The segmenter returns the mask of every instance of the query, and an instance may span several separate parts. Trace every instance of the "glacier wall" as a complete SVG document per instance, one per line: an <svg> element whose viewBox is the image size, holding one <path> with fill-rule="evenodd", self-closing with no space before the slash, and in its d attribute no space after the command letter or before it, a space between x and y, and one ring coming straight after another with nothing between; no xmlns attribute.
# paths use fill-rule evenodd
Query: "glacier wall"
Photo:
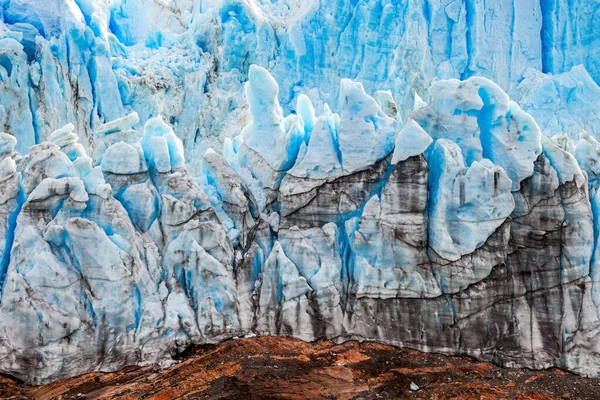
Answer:
<svg viewBox="0 0 600 400"><path fill-rule="evenodd" d="M371 340L454 354L468 354L506 366L537 368L556 366L587 376L600 377L600 307L598 253L600 222L600 119L599 33L592 27L600 14L600 1L514 1L444 0L379 1L159 0L3 0L0 50L0 160L0 371L37 384L94 370L113 370L132 364L163 363L191 344L210 343L246 334L295 336L309 341L321 338Z"/></svg>
<svg viewBox="0 0 600 400"><path fill-rule="evenodd" d="M245 87L251 122L233 139L226 138L221 152L208 149L199 163L200 175L193 177L186 164L183 143L162 117L150 118L139 131L131 128L140 122L136 112L96 128L95 158L89 157L72 123L51 133L48 141L32 146L25 156L15 151L18 142L10 134L0 134L0 172L3 252L0 312L0 370L35 384L94 370L112 370L133 364L164 363L191 344L210 343L241 335L287 335L309 340L322 338L372 340L455 354L468 354L508 366L539 368L557 366L588 376L600 376L596 354L600 348L600 304L597 263L600 196L593 175L600 148L593 136L582 130L579 139L543 134L534 119L485 77L439 81L431 87L432 102L419 102L404 123L389 91L370 97L360 83L345 79L340 82L339 115L326 107L318 114L307 96L298 97L297 112L286 116L278 100L279 86L268 71L252 64Z"/></svg>

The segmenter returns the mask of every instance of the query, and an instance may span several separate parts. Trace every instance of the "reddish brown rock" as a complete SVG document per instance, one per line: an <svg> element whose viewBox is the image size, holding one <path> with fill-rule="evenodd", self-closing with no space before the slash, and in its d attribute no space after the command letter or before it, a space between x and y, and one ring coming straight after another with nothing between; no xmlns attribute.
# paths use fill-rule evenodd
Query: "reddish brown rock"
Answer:
<svg viewBox="0 0 600 400"><path fill-rule="evenodd" d="M227 341L222 344L192 348L179 364L160 370L153 367L130 367L114 373L92 373L42 386L24 387L8 377L0 377L0 399L143 399L166 400L186 398L209 399L369 399L380 398L438 400L461 399L514 399L549 400L566 398L575 399L600 399L600 382L579 377L556 369L542 372L504 369L466 357L450 357L372 343L349 342L339 345L329 341L310 343L288 338L260 337ZM411 390L411 382L419 387L418 391Z"/></svg>

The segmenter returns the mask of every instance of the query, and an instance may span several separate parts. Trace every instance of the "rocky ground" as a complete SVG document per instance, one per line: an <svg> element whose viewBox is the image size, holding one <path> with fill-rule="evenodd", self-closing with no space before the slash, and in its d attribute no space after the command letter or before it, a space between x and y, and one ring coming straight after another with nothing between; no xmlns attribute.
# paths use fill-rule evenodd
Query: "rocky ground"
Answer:
<svg viewBox="0 0 600 400"><path fill-rule="evenodd" d="M600 381L587 379L558 370L537 371L504 369L466 357L450 357L372 343L349 342L337 345L330 341L311 343L286 338L258 337L227 341L221 344L191 348L181 355L181 362L163 370L151 367L132 367L113 373L92 373L39 387L24 387L8 377L0 377L0 398L5 399L158 399L162 400L183 398L218 399L375 399L383 398L405 399L600 399Z"/></svg>

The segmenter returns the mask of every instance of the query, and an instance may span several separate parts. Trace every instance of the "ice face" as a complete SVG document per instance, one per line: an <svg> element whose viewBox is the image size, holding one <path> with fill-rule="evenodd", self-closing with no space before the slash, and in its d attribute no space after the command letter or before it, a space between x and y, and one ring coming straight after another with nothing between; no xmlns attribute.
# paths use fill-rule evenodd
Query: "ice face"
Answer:
<svg viewBox="0 0 600 400"><path fill-rule="evenodd" d="M591 28L600 7L592 1L527 2L514 4L449 1L436 2L316 1L242 1L52 0L40 5L31 0L3 0L0 31L0 124L6 132L0 134L0 371L36 384L85 372L162 361L192 344L210 343L245 334L287 335L309 340L327 338L372 340L449 353L469 354L506 365L533 368L559 367L597 378L600 313L598 253L599 209L598 30Z"/></svg>
<svg viewBox="0 0 600 400"><path fill-rule="evenodd" d="M4 178L3 286L0 316L4 321L19 320L19 324L5 324L0 332L4 361L0 367L31 382L42 382L98 368L113 369L127 364L159 361L189 343L207 343L246 333L289 335L309 340L324 337L361 337L452 352L452 348L486 357L473 342L454 343L463 330L473 331L485 320L516 330L515 316L538 312L520 301L522 297L541 289L549 302L564 301L551 290L558 285L575 292L579 284L596 289L596 190L590 176L595 175L596 139L584 132L577 138L541 135L535 121L494 84L482 78L440 81L432 88L433 100L419 105L403 125L390 92L380 92L372 99L357 82L342 81L341 116L326 108L319 114L305 95L298 99L298 114L285 116L277 100L278 86L267 70L252 66L247 91L252 119L236 139L226 140L222 155L210 148L198 163L200 173L195 178L188 169L182 142L162 117L149 119L139 131L133 128L139 120L135 113L96 128L96 162L87 155L72 124L56 130L24 158L13 151L17 143L12 135L2 134L0 171ZM552 330L533 329L539 339L567 328L578 346L595 346L595 338L577 336L585 327L563 325L560 312L547 322ZM536 357L517 358L519 365L534 367L561 363L565 355L543 347ZM17 361L35 354L46 362L31 370ZM499 306L498 315L481 320L480 310ZM594 291L580 306L598 309ZM537 280L523 285L522 275L533 268ZM524 335L515 337L514 349L528 349ZM570 357L568 367L581 373L583 364ZM496 339L485 339L492 348L506 338L503 333ZM416 313L422 322L402 322ZM414 336L412 329L425 329L426 335ZM599 312L585 315L592 324ZM437 333L451 325L444 337ZM374 300L383 308L375 312Z"/></svg>
<svg viewBox="0 0 600 400"><path fill-rule="evenodd" d="M248 118L243 93L253 63L269 70L280 84L280 104L285 113L296 109L299 97L308 95L320 113L324 103L338 106L341 79L348 78L363 84L367 93L389 88L403 120L409 115L417 98L430 99L429 87L435 80L483 76L496 82L544 126L544 104L533 94L520 95L539 80L528 71L532 69L556 76L582 64L589 76L576 73L575 79L585 86L600 79L597 46L600 36L592 27L599 6L594 2L561 0L555 4L530 0L518 5L444 2L379 5L373 1L326 4L316 1L263 2L234 0L197 4L190 0L158 3L146 0L88 1L55 0L39 5L32 0L7 0L4 5L0 65L4 74L0 120L20 138L18 150L24 153L32 145L46 140L53 131L73 122L85 149L92 155L95 128L136 111L142 125L149 119L162 114L180 139L185 139L185 153L192 170L198 174L198 161L209 147L220 149L225 138L237 134ZM553 91L549 82L556 79L548 75L549 83L535 92ZM571 84L563 82L563 94Z"/></svg>
<svg viewBox="0 0 600 400"><path fill-rule="evenodd" d="M600 118L597 113L599 105L600 88L583 66L576 66L562 74L548 75L534 69L527 70L518 88L520 93L519 102L523 108L533 116L546 134L552 136L564 133L574 139L578 139L582 129L595 136L600 135Z"/></svg>
<svg viewBox="0 0 600 400"><path fill-rule="evenodd" d="M482 245L490 236L510 215L514 208L514 201L511 192L512 183L503 169L486 159L475 161L467 169L460 147L447 139L439 139L436 143L428 159L430 167L429 183L430 201L430 210L429 237L431 248L444 258L455 262L464 255L469 254Z"/></svg>
<svg viewBox="0 0 600 400"><path fill-rule="evenodd" d="M540 141L541 131L531 116L521 110L497 85L483 78L475 77L462 82L455 80L440 81L433 85L433 99L429 104L416 110L411 116L435 139L450 139L460 146L466 164L470 166L473 162L488 159L503 168L512 182L512 191L519 190L521 181L530 176L533 171L533 163L541 153Z"/></svg>

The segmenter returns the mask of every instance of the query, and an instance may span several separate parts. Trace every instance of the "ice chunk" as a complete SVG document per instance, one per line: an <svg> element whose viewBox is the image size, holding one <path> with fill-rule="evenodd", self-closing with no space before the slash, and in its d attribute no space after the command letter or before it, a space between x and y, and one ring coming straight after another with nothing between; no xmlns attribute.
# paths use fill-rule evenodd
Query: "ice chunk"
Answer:
<svg viewBox="0 0 600 400"><path fill-rule="evenodd" d="M248 74L248 81L245 86L245 92L248 99L252 122L242 130L241 135L245 144L251 149L259 154L268 164L272 169L276 171L289 169L295 161L301 144L304 140L304 132L292 129L286 130L285 122L283 116L283 110L279 104L278 97L279 90L276 82L267 70L252 64ZM306 104L307 110L307 116L310 125L310 106Z"/></svg>
<svg viewBox="0 0 600 400"><path fill-rule="evenodd" d="M104 154L108 147L117 143L122 142L133 145L138 145L141 138L141 133L132 129L132 125L136 125L139 120L138 114L134 112L125 117L114 120L100 126L95 131L95 143L94 156L97 163L101 163Z"/></svg>
<svg viewBox="0 0 600 400"><path fill-rule="evenodd" d="M170 126L165 123L161 117L158 117L148 120L144 127L144 135L141 142L145 157L150 167L156 168L160 172L168 172L174 169L183 167L185 164L184 151L182 142L175 134Z"/></svg>
<svg viewBox="0 0 600 400"><path fill-rule="evenodd" d="M1 134L0 132L0 155L11 153L14 149L17 143L17 141L15 137L6 133L2 132Z"/></svg>
<svg viewBox="0 0 600 400"><path fill-rule="evenodd" d="M296 163L288 173L297 177L309 177L313 179L321 179L342 174L341 159L339 149L339 145L337 141L339 120L337 116L330 113L317 118L308 146L303 144L299 151L299 155Z"/></svg>
<svg viewBox="0 0 600 400"><path fill-rule="evenodd" d="M414 95L414 100L413 111L423 108L427 106L427 104L415 90Z"/></svg>
<svg viewBox="0 0 600 400"><path fill-rule="evenodd" d="M127 210L130 217L136 228L143 232L148 231L158 216L159 206L159 200L157 191L150 181L143 182L126 187L122 194L119 195L119 199Z"/></svg>
<svg viewBox="0 0 600 400"><path fill-rule="evenodd" d="M558 175L560 183L563 184L574 180L578 188L587 182L586 176L582 172L576 159L573 155L563 150L549 138L544 136L542 145L544 154L548 159Z"/></svg>
<svg viewBox="0 0 600 400"><path fill-rule="evenodd" d="M396 164L409 158L410 157L424 153L425 151L434 140L420 127L418 123L411 119L409 119L406 124L399 133L396 140L392 163Z"/></svg>
<svg viewBox="0 0 600 400"><path fill-rule="evenodd" d="M32 192L43 179L47 177L59 179L63 177L70 177L76 174L70 159L62 152L58 146L47 142L32 147L29 155L25 161L25 189L26 193Z"/></svg>
<svg viewBox="0 0 600 400"><path fill-rule="evenodd" d="M202 164L202 172L206 177L209 185L213 186L216 190L218 194L218 199L213 204L214 208L222 207L225 212L233 221L235 227L241 234L242 243L246 244L246 232L256 225L255 217L258 217L258 213L256 201L251 193L234 170L226 163L222 156L218 154L210 148L205 154Z"/></svg>
<svg viewBox="0 0 600 400"><path fill-rule="evenodd" d="M159 136L153 136L149 138L149 145L150 151L145 154L150 154L152 155L148 158L150 167L154 167L158 172L166 173L171 171L171 162L167 140L163 137Z"/></svg>
<svg viewBox="0 0 600 400"><path fill-rule="evenodd" d="M71 161L75 160L79 157L85 156L86 154L84 147L79 143L79 139L78 135L74 132L75 128L72 124L68 124L62 128L53 132L50 136L50 141L59 146L64 153L68 156Z"/></svg>
<svg viewBox="0 0 600 400"><path fill-rule="evenodd" d="M385 114L392 118L401 119L398 107L395 102L392 95L391 91L377 91L374 96L374 98Z"/></svg>
<svg viewBox="0 0 600 400"><path fill-rule="evenodd" d="M313 105L309 98L304 94L298 95L296 110L298 115L302 118L304 125L304 129L306 133L305 140L307 143L315 124L315 110Z"/></svg>
<svg viewBox="0 0 600 400"><path fill-rule="evenodd" d="M340 110L339 140L339 155L344 173L350 174L364 169L387 156L393 150L395 137L400 128L398 121L385 114L375 100L366 94L361 83L351 81L344 78L341 82L339 106Z"/></svg>
<svg viewBox="0 0 600 400"><path fill-rule="evenodd" d="M86 156L80 156L73 162L73 166L77 172L79 176L83 181L85 185L85 190L90 194L98 195L104 199L108 199L112 194L112 189L110 185L106 183L101 167L92 167L92 159Z"/></svg>
<svg viewBox="0 0 600 400"><path fill-rule="evenodd" d="M580 168L587 173L590 185L595 185L600 177L600 143L593 137L584 131L580 133L580 139L572 152L575 157Z"/></svg>
<svg viewBox="0 0 600 400"><path fill-rule="evenodd" d="M139 122L139 116L135 111L125 117L116 119L100 126L96 130L96 135L107 135L115 133L122 132L130 130L133 126Z"/></svg>
<svg viewBox="0 0 600 400"><path fill-rule="evenodd" d="M450 261L455 261L483 245L490 235L509 217L515 206L511 190L511 182L504 170L487 160L475 161L467 169L460 147L453 142L445 139L439 139L435 144L428 160L430 167L429 185L430 189L430 211L429 238L430 246L441 256Z"/></svg>
<svg viewBox="0 0 600 400"><path fill-rule="evenodd" d="M433 99L427 106L418 109L412 114L412 118L435 140L443 138L451 140L459 144L467 166L474 161L482 158L483 152L477 115L484 105L483 101L478 94L477 87L471 79L461 83L457 80L435 82L432 87Z"/></svg>
<svg viewBox="0 0 600 400"><path fill-rule="evenodd" d="M278 96L279 91L277 83L267 70L252 64L248 74L248 81L245 86L245 91L249 104L252 121L241 133L244 143L263 157L273 169L279 170L285 162L285 133L283 111L279 105Z"/></svg>
<svg viewBox="0 0 600 400"><path fill-rule="evenodd" d="M145 160L135 147L123 142L119 142L108 147L102 158L101 166L103 171L121 175L135 174L147 171ZM167 168L166 166L168 172L170 169L170 162Z"/></svg>
<svg viewBox="0 0 600 400"><path fill-rule="evenodd" d="M73 177L71 178L59 178L61 179L48 178L44 179L29 195L27 201L30 202L40 202L56 195L69 195L74 200L78 202L85 202L89 199L83 183L80 178Z"/></svg>

